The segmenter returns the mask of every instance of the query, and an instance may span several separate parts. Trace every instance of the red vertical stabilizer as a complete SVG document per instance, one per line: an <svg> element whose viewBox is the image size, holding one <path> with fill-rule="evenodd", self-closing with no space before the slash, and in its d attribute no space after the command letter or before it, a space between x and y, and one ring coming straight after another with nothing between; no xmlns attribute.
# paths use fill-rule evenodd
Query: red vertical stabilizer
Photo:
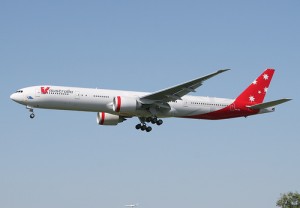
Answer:
<svg viewBox="0 0 300 208"><path fill-rule="evenodd" d="M249 85L247 89L242 92L236 99L235 102L238 103L242 103L248 105L252 105L262 103L264 99L268 89L273 76L275 70L273 69L267 69Z"/></svg>

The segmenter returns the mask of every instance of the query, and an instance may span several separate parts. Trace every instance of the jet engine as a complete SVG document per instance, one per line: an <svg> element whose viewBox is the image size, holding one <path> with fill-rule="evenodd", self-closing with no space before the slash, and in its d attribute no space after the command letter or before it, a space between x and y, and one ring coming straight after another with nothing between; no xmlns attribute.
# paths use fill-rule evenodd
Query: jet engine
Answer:
<svg viewBox="0 0 300 208"><path fill-rule="evenodd" d="M134 113L140 106L141 105L137 102L136 98L132 97L127 97L115 96L113 100L113 109L115 112L126 113Z"/></svg>
<svg viewBox="0 0 300 208"><path fill-rule="evenodd" d="M102 112L98 112L97 115L97 123L100 125L117 125L119 123L124 121L125 120L124 118L117 115L115 115L108 113Z"/></svg>

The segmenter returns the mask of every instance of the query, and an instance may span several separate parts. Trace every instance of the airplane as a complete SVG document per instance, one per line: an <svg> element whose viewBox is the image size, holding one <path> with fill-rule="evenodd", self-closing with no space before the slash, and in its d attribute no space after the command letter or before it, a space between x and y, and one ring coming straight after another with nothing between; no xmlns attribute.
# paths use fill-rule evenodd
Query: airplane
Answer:
<svg viewBox="0 0 300 208"><path fill-rule="evenodd" d="M267 102L263 102L274 73L275 69L267 69L259 76L238 96L234 99L195 96L186 95L197 90L205 81L231 69L223 69L178 85L154 92L140 92L119 90L99 89L44 85L23 88L18 90L10 96L12 100L25 106L31 112L30 118L36 117L32 109L36 108L80 111L97 112L97 123L100 125L116 125L124 121L129 118L138 117L140 122L135 127L136 129L148 132L152 131L152 127L147 124L150 123L160 126L163 122L162 118L167 118L171 117L180 118L205 119L212 120L227 119L241 117L246 117L275 111L274 106L284 103L291 100L287 98Z"/></svg>
<svg viewBox="0 0 300 208"><path fill-rule="evenodd" d="M129 207L133 208L138 206L138 204L128 204L130 205L125 205L125 207Z"/></svg>

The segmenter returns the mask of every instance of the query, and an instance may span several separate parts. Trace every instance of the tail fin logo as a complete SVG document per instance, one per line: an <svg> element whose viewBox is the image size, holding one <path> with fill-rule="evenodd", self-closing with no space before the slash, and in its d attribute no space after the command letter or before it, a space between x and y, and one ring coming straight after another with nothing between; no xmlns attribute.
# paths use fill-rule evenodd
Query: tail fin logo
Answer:
<svg viewBox="0 0 300 208"><path fill-rule="evenodd" d="M268 80L269 77L268 74L264 74L263 77L264 80Z"/></svg>
<svg viewBox="0 0 300 208"><path fill-rule="evenodd" d="M247 89L239 95L236 99L236 101L242 102L248 104L253 104L262 103L267 92L274 73L274 69L267 69L249 85Z"/></svg>
<svg viewBox="0 0 300 208"><path fill-rule="evenodd" d="M51 87L41 87L41 93L43 94L47 94L50 88Z"/></svg>

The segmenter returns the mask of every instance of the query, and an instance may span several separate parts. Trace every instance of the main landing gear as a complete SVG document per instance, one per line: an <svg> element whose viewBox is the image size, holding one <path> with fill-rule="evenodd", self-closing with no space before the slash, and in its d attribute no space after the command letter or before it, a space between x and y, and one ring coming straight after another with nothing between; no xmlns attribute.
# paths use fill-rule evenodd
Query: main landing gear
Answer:
<svg viewBox="0 0 300 208"><path fill-rule="evenodd" d="M139 129L143 131L149 132L153 129L152 128L151 126L146 126L148 125L144 122L150 123L151 122L153 124L157 124L158 126L164 123L163 122L162 120L157 118L158 117L149 117L145 118L139 118L141 122L142 123L137 124L135 127L138 131Z"/></svg>
<svg viewBox="0 0 300 208"><path fill-rule="evenodd" d="M136 127L137 131L139 129L143 131L147 130L146 131L146 132L150 132L152 129L152 127L151 126L147 126L144 122L144 124L140 123L142 124L137 124Z"/></svg>

